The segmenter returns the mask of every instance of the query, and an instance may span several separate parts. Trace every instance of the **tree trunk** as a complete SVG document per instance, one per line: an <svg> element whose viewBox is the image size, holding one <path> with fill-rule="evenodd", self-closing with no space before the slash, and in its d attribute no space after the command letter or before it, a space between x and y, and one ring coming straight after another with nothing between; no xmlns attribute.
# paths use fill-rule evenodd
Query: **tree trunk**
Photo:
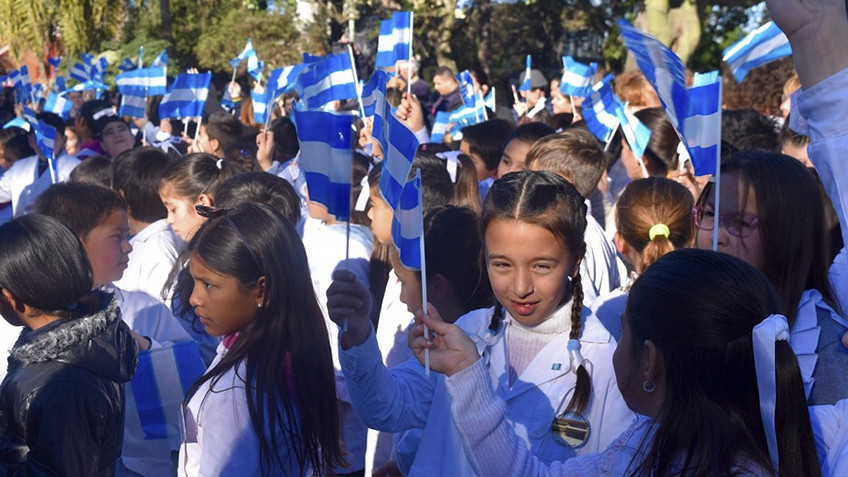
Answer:
<svg viewBox="0 0 848 477"><path fill-rule="evenodd" d="M167 40L170 46L173 47L173 37L171 24L170 5L170 0L159 0L160 12L160 26L163 39Z"/></svg>
<svg viewBox="0 0 848 477"><path fill-rule="evenodd" d="M490 60L491 56L491 23L492 9L491 0L478 0L479 22L480 28L479 35L479 39L477 55L478 62L488 76L491 72Z"/></svg>
<svg viewBox="0 0 848 477"><path fill-rule="evenodd" d="M702 33L701 24L698 14L696 3L694 0L685 0L680 7L669 10L668 21L674 36L672 50L680 57L684 64L687 64L689 59L697 47Z"/></svg>
<svg viewBox="0 0 848 477"><path fill-rule="evenodd" d="M457 66L452 57L452 51L451 42L454 23L456 4L456 0L443 0L442 18L441 24L439 29L438 40L436 47L436 59L439 66L447 66L456 72Z"/></svg>

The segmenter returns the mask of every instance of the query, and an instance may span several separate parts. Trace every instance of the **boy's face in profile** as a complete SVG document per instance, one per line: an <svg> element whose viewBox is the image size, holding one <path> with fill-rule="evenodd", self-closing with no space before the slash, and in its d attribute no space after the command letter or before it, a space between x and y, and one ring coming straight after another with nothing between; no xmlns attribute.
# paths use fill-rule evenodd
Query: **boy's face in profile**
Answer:
<svg viewBox="0 0 848 477"><path fill-rule="evenodd" d="M129 244L129 224L126 210L118 208L113 210L106 215L103 220L83 237L80 237L92 267L95 288L120 279L128 263L128 256L133 247Z"/></svg>

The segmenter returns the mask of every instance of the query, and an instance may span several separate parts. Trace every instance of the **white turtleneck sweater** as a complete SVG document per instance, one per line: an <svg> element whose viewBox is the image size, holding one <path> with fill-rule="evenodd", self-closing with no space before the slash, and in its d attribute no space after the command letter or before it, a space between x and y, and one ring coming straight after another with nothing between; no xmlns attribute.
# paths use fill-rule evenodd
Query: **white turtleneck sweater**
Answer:
<svg viewBox="0 0 848 477"><path fill-rule="evenodd" d="M533 327L526 327L513 317L511 326L507 330L507 346L509 362L511 366L509 382L511 386L515 381L526 369L540 351L548 344L559 335L571 333L571 312L572 302L570 301L563 306L563 310L568 310L568 313L553 313L549 319Z"/></svg>

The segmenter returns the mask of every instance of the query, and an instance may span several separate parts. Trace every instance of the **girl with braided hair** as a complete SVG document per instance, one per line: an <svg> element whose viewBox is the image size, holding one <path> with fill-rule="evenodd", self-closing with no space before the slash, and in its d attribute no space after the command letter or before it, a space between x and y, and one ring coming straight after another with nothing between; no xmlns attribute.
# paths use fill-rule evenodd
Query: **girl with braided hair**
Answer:
<svg viewBox="0 0 848 477"><path fill-rule="evenodd" d="M475 310L459 318L456 323L474 342L498 395L504 402L506 420L534 457L548 463L600 451L633 422L634 416L627 408L618 389L611 364L615 341L596 318L583 307L579 268L585 249L586 207L584 199L574 187L554 173L541 171L523 171L506 175L494 183L486 198L481 219L484 261L498 304L493 308ZM397 432L418 427L424 429L408 475L478 475L464 448L451 411L444 375L430 374L414 359L390 370L383 367L369 319L370 305L366 289L349 273L339 270L328 293L329 316L341 326L347 317L348 329L340 335L340 358L353 405L368 426L387 432ZM438 314L431 304L429 314Z"/></svg>

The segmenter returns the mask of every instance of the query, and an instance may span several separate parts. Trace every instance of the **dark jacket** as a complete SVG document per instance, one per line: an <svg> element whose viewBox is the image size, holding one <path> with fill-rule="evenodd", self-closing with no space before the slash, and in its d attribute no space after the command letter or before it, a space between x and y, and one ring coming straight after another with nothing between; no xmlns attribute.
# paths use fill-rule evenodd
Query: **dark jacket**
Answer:
<svg viewBox="0 0 848 477"><path fill-rule="evenodd" d="M124 384L132 378L137 362L137 346L126 324L122 321L117 301L113 295L105 292L96 292L88 309L75 310L83 316L77 319L56 321L36 330L24 330L10 353L7 375L0 389L0 475L53 475L86 476L114 475L116 461L120 457L124 426ZM78 308L87 306L80 303Z"/></svg>

